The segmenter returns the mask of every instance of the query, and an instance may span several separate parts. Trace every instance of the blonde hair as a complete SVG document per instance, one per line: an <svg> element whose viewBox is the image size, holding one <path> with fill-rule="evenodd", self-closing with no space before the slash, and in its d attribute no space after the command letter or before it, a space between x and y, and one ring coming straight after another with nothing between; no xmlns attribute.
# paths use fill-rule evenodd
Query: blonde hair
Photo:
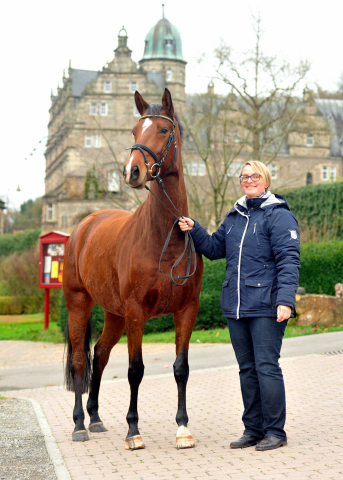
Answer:
<svg viewBox="0 0 343 480"><path fill-rule="evenodd" d="M265 183L268 185L266 189L267 191L270 186L272 182L271 175L269 170L267 166L263 163L259 161L252 160L247 162L242 166L240 173L240 177L242 174L243 170L245 166L249 165L254 171L255 172L261 175Z"/></svg>

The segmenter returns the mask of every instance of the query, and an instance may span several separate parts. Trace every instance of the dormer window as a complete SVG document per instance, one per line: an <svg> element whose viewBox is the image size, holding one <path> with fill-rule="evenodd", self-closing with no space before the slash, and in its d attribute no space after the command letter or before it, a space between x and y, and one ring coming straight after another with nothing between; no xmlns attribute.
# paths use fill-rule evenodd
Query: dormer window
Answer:
<svg viewBox="0 0 343 480"><path fill-rule="evenodd" d="M104 92L107 93L111 93L112 91L112 82L110 81L104 81Z"/></svg>
<svg viewBox="0 0 343 480"><path fill-rule="evenodd" d="M166 80L167 82L171 82L173 77L173 74L171 69L168 69L166 72Z"/></svg>
<svg viewBox="0 0 343 480"><path fill-rule="evenodd" d="M138 90L138 82L136 81L132 81L131 80L129 89L130 93L135 93L136 90Z"/></svg>
<svg viewBox="0 0 343 480"><path fill-rule="evenodd" d="M313 147L314 145L314 135L312 134L308 134L306 140L306 146L309 147Z"/></svg>
<svg viewBox="0 0 343 480"><path fill-rule="evenodd" d="M173 44L173 40L168 39L166 40L165 41L165 45L167 48L171 48Z"/></svg>

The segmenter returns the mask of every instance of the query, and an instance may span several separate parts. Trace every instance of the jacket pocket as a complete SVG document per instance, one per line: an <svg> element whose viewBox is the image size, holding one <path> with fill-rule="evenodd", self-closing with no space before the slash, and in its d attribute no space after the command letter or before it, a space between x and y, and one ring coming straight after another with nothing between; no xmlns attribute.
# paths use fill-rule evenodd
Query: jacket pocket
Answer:
<svg viewBox="0 0 343 480"><path fill-rule="evenodd" d="M223 281L222 290L220 298L220 303L221 307L224 312L231 311L233 311L234 308L234 304L232 288L230 290L230 280L232 284L233 279Z"/></svg>
<svg viewBox="0 0 343 480"><path fill-rule="evenodd" d="M247 302L248 308L253 310L262 308L263 307L272 307L271 291L272 293L272 282L269 280L263 280L259 278L247 278L245 281L246 292L247 296Z"/></svg>

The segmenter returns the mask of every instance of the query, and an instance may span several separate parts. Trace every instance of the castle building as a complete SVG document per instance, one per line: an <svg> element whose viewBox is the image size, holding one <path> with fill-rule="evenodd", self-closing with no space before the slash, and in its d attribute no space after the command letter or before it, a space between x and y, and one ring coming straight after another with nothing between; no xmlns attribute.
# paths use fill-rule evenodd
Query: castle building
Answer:
<svg viewBox="0 0 343 480"><path fill-rule="evenodd" d="M80 70L69 67L67 76L63 75L63 85L57 89L57 95L51 95L50 117L48 127L48 140L45 154L46 162L45 193L43 200L43 212L42 229L71 231L83 217L96 210L107 208L130 208L130 195L138 193L129 192L122 179L122 166L128 158L128 153L125 149L132 144L132 128L140 116L134 104L134 93L137 89L149 103L159 103L166 86L171 92L176 109L180 110L185 101L185 70L186 62L183 57L180 33L164 16L148 33L145 39L144 55L138 64L132 60L126 30L122 27L118 36L118 45L114 52L114 59L98 71Z"/></svg>

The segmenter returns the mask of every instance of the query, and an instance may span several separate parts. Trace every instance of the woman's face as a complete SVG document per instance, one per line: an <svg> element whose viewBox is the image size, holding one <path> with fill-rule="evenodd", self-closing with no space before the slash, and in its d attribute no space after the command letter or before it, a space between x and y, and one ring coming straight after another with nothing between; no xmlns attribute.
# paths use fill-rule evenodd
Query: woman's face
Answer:
<svg viewBox="0 0 343 480"><path fill-rule="evenodd" d="M247 182L241 182L241 186L243 191L247 196L249 198L257 197L258 196L265 191L268 187L268 186L265 182L262 175L258 181L252 181L250 177ZM248 175L248 176L258 173L254 171L250 165L247 165L243 168L242 175Z"/></svg>

